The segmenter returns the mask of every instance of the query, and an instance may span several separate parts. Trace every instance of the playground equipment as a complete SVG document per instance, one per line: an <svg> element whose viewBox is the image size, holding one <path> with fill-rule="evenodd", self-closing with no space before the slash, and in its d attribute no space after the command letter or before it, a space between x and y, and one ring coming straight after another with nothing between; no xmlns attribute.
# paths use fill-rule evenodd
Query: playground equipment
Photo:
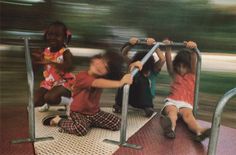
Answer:
<svg viewBox="0 0 236 155"><path fill-rule="evenodd" d="M55 138L51 137L44 137L36 138L35 135L35 117L34 104L33 99L34 101L34 93L33 95L34 87L34 76L32 68L32 64L30 55L29 44L29 37L24 37L23 40L24 38L25 55L27 71L27 77L29 88L29 98L27 110L28 110L29 126L29 138L13 140L12 142L13 144L27 142L34 142L38 141L51 140Z"/></svg>
<svg viewBox="0 0 236 155"><path fill-rule="evenodd" d="M116 141L107 139L104 139L104 142L106 142L118 145L132 148L136 149L140 149L143 147L135 144L130 144L126 142L127 119L128 103L129 91L130 85L126 84L123 89L122 111L122 117L120 133L120 141ZM196 117L197 114L198 101L199 85L200 80L201 64L201 55L199 50L197 49L199 48L196 48L192 51L196 52L197 56L196 78L195 82L194 99L194 103L193 112ZM142 64L145 64L150 57L152 56L156 49L162 46L163 47L185 47L185 44L183 43L172 43L169 45L167 45L161 42L156 42L149 52L148 52L145 56L141 61ZM136 67L131 73L132 76L136 76L135 75L138 71L138 69ZM135 45L143 45L144 43L144 41L140 40L142 41Z"/></svg>
<svg viewBox="0 0 236 155"><path fill-rule="evenodd" d="M236 87L225 93L219 101L216 108L212 121L211 133L208 146L208 155L215 155L216 153L217 144L218 140L220 127L221 117L223 110L226 104L230 99L236 95Z"/></svg>

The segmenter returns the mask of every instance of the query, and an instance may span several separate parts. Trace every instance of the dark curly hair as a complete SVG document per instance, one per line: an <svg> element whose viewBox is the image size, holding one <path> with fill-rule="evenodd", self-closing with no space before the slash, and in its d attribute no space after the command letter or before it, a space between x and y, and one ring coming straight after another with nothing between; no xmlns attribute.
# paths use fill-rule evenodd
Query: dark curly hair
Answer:
<svg viewBox="0 0 236 155"><path fill-rule="evenodd" d="M114 80L120 80L122 77L124 73L125 60L123 56L117 50L113 49L108 49L105 53L101 54L100 54L93 56L91 60L96 58L100 59L104 59L107 63L108 67L108 72L105 76L104 78Z"/></svg>
<svg viewBox="0 0 236 155"><path fill-rule="evenodd" d="M178 52L178 53L175 57L173 61L173 66L174 72L177 72L177 69L180 65L181 64L185 65L188 69L191 69L192 68L191 63L191 51L188 49L183 49Z"/></svg>
<svg viewBox="0 0 236 155"><path fill-rule="evenodd" d="M155 63L155 61L152 55L143 66L142 70L140 71L143 73L145 73L149 71L153 71L153 68L155 67L153 67ZM134 56L131 61L131 62L140 61L141 61L143 57L148 53L143 51L138 51Z"/></svg>

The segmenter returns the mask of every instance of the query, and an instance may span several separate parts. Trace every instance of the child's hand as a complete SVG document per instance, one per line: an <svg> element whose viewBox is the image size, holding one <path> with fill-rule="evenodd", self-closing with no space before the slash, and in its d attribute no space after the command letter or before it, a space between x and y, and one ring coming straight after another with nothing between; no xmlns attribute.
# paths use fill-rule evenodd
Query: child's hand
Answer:
<svg viewBox="0 0 236 155"><path fill-rule="evenodd" d="M164 42L163 43L166 45L169 45L173 42L167 39L166 39L162 41ZM171 49L171 47L166 47L166 51L170 51Z"/></svg>
<svg viewBox="0 0 236 155"><path fill-rule="evenodd" d="M153 45L155 43L155 39L152 38L148 38L146 39L147 45Z"/></svg>
<svg viewBox="0 0 236 155"><path fill-rule="evenodd" d="M164 42L163 43L167 45L170 45L172 42L170 40L166 39L162 41Z"/></svg>
<svg viewBox="0 0 236 155"><path fill-rule="evenodd" d="M135 37L133 37L129 39L129 43L132 45L136 45L134 44L138 43L139 39Z"/></svg>
<svg viewBox="0 0 236 155"><path fill-rule="evenodd" d="M196 43L192 41L187 41L189 42L185 41L184 40L184 44L186 44L186 47L192 49L196 48L197 46L197 44Z"/></svg>
<svg viewBox="0 0 236 155"><path fill-rule="evenodd" d="M122 87L124 84L132 84L133 80L132 76L130 75L132 74L125 74L120 81Z"/></svg>
<svg viewBox="0 0 236 155"><path fill-rule="evenodd" d="M131 72L136 66L141 72L143 66L141 62L142 61L136 61L132 63L131 63L129 67L130 69Z"/></svg>

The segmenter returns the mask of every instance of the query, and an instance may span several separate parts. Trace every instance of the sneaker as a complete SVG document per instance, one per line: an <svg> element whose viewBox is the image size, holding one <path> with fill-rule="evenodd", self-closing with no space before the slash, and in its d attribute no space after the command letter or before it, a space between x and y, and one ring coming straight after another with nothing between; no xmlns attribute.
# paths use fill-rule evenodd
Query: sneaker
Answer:
<svg viewBox="0 0 236 155"><path fill-rule="evenodd" d="M211 132L211 128L206 129L201 135L196 135L194 138L195 141L200 142L201 142L210 136Z"/></svg>
<svg viewBox="0 0 236 155"><path fill-rule="evenodd" d="M146 117L151 117L153 115L154 111L154 109L150 107L148 108L144 108L145 116Z"/></svg>
<svg viewBox="0 0 236 155"><path fill-rule="evenodd" d="M120 106L116 104L114 105L113 106L113 112L116 113L121 114L122 111L121 106Z"/></svg>
<svg viewBox="0 0 236 155"><path fill-rule="evenodd" d="M172 129L172 124L170 118L164 115L161 115L160 118L160 122L161 126L164 131L164 135L168 138L173 139L176 137L175 133Z"/></svg>
<svg viewBox="0 0 236 155"><path fill-rule="evenodd" d="M46 102L43 106L39 107L39 110L37 111L41 112L45 112L49 110L49 106Z"/></svg>

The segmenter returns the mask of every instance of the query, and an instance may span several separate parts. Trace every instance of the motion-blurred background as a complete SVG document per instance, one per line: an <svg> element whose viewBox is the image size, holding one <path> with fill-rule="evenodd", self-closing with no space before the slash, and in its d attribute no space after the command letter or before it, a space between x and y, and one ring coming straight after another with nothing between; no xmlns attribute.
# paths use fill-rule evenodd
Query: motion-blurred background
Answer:
<svg viewBox="0 0 236 155"><path fill-rule="evenodd" d="M26 108L28 101L28 91L25 61L23 43L22 37L27 36L31 37L30 44L31 49L45 46L42 37L44 29L52 22L56 20L60 20L66 24L72 33L72 40L70 45L72 53L77 56L75 63L77 72L87 66L89 54L103 50L111 47L116 48L120 48L130 37L134 36L143 38L148 37L152 37L159 41L168 38L174 41L181 42L185 40L192 40L197 42L199 48L203 55L203 62L200 85L199 118L210 121L217 102L224 93L236 86L236 0L129 0L127 1L115 0L20 0L0 0L0 24L1 28L0 35L0 86L1 120L5 119L2 111L7 109L7 107L22 107ZM169 84L170 80L164 67L159 77L157 85L157 96L155 100L155 107L157 111L162 107L164 97L168 94ZM236 101L234 97L227 105L224 111L223 118L223 124L236 128ZM106 90L102 100L102 105L111 107L114 101L115 90ZM35 71L35 87L38 88L38 83L41 78L41 70L39 69Z"/></svg>

